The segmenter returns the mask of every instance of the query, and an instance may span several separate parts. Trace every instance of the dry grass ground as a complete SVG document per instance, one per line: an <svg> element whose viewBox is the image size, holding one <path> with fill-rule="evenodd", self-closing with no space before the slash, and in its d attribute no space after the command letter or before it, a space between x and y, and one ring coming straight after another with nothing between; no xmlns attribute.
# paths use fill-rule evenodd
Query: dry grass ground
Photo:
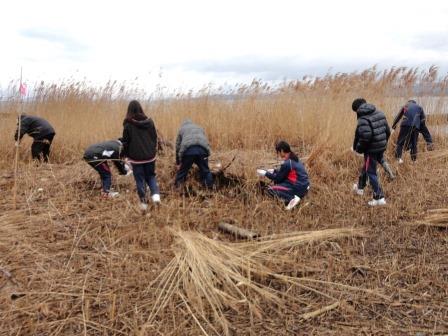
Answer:
<svg viewBox="0 0 448 336"><path fill-rule="evenodd" d="M361 159L349 152L355 121L350 105L354 97L365 96L391 116L403 100L392 99L386 94L392 85L408 89L418 80L434 81L429 72L413 75L411 70L392 74L363 73L323 79L314 83L291 83L266 95L266 90L254 84L242 99L227 101L208 96L160 101L147 105L146 110L166 138L172 139L181 120L188 115L206 127L214 149L213 158L225 164L237 153L237 158L225 173L235 177L233 184L214 193L201 191L193 182L191 196L180 196L172 191L173 154L169 149L159 157L157 170L164 204L143 217L138 211L133 178L114 175L114 188L122 193L118 199L104 200L99 197L99 182L95 172L80 159L84 147L92 142L119 136L126 102L120 98L92 97L72 89L41 93L44 98L27 106L30 113L46 116L57 128L52 164L37 167L28 162L29 149L25 143L20 150L18 207L13 209L12 201L14 117L6 113L18 109L18 103L4 105L0 133L1 172L0 177L0 335L192 335L208 334L261 335L331 334L336 335L448 335L448 238L446 228L417 224L435 220L429 209L445 208L448 180L446 139L436 136L437 152L422 152L416 164L393 165L398 172L397 180L391 182L380 176L389 202L385 208L369 209L366 205L369 196L357 197L351 193L351 186L356 180ZM258 192L254 168L274 159L273 142L281 138L291 141L302 155L310 156L307 162L313 189L299 209L286 213L279 204ZM362 230L362 235L331 237L269 249L260 256L249 253L256 260L243 256L245 248L216 229L222 219L255 231L263 236L293 232L343 228ZM204 293L200 291L202 284L209 284L218 279L211 287L224 303L216 315ZM207 265L226 265L232 269L232 278L213 270L206 278L190 277L201 273ZM176 284L175 295L161 305L162 284ZM183 277L165 283L160 276L179 269L184 270ZM241 289L240 303L226 296L226 288ZM190 261L187 268L178 268L173 261ZM234 278L244 283L249 277L251 286L235 283ZM324 306L328 311L314 316ZM226 261L218 258L223 255L231 256Z"/></svg>

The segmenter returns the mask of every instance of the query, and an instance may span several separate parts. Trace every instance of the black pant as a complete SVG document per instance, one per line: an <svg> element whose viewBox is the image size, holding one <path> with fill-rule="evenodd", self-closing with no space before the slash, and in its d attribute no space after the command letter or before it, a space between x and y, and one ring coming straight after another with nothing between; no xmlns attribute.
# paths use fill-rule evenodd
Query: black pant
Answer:
<svg viewBox="0 0 448 336"><path fill-rule="evenodd" d="M208 165L208 155L184 155L181 160L181 165L176 175L175 182L175 186L178 187L183 183L184 183L187 177L189 171L193 164L197 165L199 169L201 178L201 182L207 187L211 188L213 185L213 178Z"/></svg>
<svg viewBox="0 0 448 336"><path fill-rule="evenodd" d="M420 132L424 138L425 142L429 145L431 145L433 142L432 137L427 127L425 122L422 122L420 128Z"/></svg>
<svg viewBox="0 0 448 336"><path fill-rule="evenodd" d="M33 160L43 161L44 162L48 162L50 151L51 144L53 140L55 134L51 134L49 135L48 135L38 139L34 139L34 140L31 147L31 151Z"/></svg>
<svg viewBox="0 0 448 336"><path fill-rule="evenodd" d="M419 130L414 127L410 126L401 126L397 141L396 153L395 154L396 158L402 158L403 147L406 150L410 150L412 160L415 161L417 157L417 142L418 138Z"/></svg>

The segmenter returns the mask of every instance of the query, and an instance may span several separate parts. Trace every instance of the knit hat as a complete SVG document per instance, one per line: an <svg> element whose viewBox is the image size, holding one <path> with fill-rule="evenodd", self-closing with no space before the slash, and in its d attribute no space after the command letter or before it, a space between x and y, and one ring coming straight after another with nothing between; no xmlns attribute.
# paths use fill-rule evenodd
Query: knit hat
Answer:
<svg viewBox="0 0 448 336"><path fill-rule="evenodd" d="M356 112L357 112L357 111L361 105L366 103L366 100L363 98L358 98L354 100L352 104L352 110Z"/></svg>

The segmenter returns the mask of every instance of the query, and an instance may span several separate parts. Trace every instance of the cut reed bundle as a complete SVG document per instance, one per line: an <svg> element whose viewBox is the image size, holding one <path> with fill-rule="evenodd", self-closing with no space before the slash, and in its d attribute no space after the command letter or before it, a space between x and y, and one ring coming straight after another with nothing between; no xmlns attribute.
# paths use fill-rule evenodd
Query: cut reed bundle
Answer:
<svg viewBox="0 0 448 336"><path fill-rule="evenodd" d="M297 287L329 299L336 300L330 293L336 290L331 289L326 293L318 287L332 287L337 284L305 278L296 278L279 274L270 267L278 261L287 259L286 251L313 242L363 235L363 231L354 229L333 229L321 231L299 232L266 237L258 241L242 243L231 243L215 240L197 232L172 231L176 239L174 250L175 256L154 282L152 286L157 289L157 297L147 321L147 326L152 326L157 317L170 302L176 301L187 310L204 333L212 332L218 335L223 334L228 335L231 327L227 318L228 310L238 313L246 312L251 316L261 319L264 311L268 310L272 314L281 314L283 310L297 309L298 305L292 308L291 302L297 303L295 298L287 294L291 287ZM345 289L359 290L350 286L342 285ZM303 307L304 300L299 300Z"/></svg>
<svg viewBox="0 0 448 336"><path fill-rule="evenodd" d="M417 221L412 224L420 225L436 227L441 228L447 228L448 230L448 208L443 208L441 209L436 209L428 210L426 216L421 220Z"/></svg>

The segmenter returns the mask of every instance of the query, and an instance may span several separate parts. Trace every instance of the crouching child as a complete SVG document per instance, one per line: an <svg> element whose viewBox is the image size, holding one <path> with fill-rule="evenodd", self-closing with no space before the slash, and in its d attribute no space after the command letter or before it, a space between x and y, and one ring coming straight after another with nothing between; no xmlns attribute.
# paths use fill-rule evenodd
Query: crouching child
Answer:
<svg viewBox="0 0 448 336"><path fill-rule="evenodd" d="M128 165L122 160L122 144L120 140L111 140L109 141L103 142L91 145L85 151L83 158L91 167L97 171L101 179L102 187L102 196L106 198L112 198L118 196L119 193L111 191L112 176L110 167L107 161L112 161L114 165L117 169L120 175L128 175L132 173L132 171Z"/></svg>
<svg viewBox="0 0 448 336"><path fill-rule="evenodd" d="M285 204L286 210L290 210L299 204L310 188L309 178L306 169L295 153L291 151L290 145L286 141L281 141L276 144L275 150L278 156L283 162L278 170L267 171L262 169L257 169L257 173L260 177L264 176L273 181L274 185L268 187L267 191L268 195L281 199Z"/></svg>

